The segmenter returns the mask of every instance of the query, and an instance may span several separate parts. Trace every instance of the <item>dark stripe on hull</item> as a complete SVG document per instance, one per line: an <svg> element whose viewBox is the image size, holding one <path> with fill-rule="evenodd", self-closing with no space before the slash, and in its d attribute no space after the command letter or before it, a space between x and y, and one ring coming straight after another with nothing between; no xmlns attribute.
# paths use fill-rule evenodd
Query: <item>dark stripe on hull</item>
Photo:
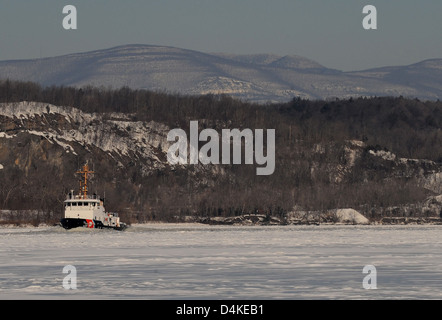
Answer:
<svg viewBox="0 0 442 320"><path fill-rule="evenodd" d="M60 221L62 226L66 229L70 229L79 227L94 228L102 228L103 226L102 222L100 221L94 220L78 219L68 218L64 218Z"/></svg>
<svg viewBox="0 0 442 320"><path fill-rule="evenodd" d="M127 227L126 226L125 224L120 224L120 227L118 227L104 226L102 222L98 220L75 219L74 219L75 218L64 218L60 220L62 227L66 229L70 229L79 227L90 228L96 228L100 229L107 228L118 230L123 230Z"/></svg>

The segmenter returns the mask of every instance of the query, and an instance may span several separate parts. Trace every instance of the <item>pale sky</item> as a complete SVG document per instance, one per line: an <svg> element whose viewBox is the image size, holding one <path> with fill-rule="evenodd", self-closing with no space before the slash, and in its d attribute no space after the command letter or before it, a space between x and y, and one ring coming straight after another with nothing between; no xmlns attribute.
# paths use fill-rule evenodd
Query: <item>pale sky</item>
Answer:
<svg viewBox="0 0 442 320"><path fill-rule="evenodd" d="M300 55L311 59L327 67L347 71L394 65L405 65L432 58L442 58L442 0L436 0L212 0L63 0L0 0L0 60L36 58L103 49L126 44L164 45L206 52L220 52L241 54L270 53L281 55ZM378 30L363 30L362 23L364 16L362 10L365 5L374 5L377 9ZM65 5L73 5L77 8L78 30L65 30L62 26L64 15L61 11Z"/></svg>

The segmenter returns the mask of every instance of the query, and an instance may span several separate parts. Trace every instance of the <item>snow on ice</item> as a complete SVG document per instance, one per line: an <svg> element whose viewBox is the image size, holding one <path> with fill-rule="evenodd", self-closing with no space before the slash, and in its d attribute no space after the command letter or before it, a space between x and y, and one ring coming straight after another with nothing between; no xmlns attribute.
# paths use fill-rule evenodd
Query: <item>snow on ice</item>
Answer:
<svg viewBox="0 0 442 320"><path fill-rule="evenodd" d="M271 226L212 226L197 224L148 224L131 226L126 232L99 230L74 229L67 231L59 227L19 228L0 228L0 299L288 299L442 299L442 262L440 225L417 225L393 226L371 225ZM374 265L377 270L377 290L365 290L362 283L365 276L362 271L365 265ZM63 268L67 265L75 266L77 273L77 290L67 290L63 288Z"/></svg>

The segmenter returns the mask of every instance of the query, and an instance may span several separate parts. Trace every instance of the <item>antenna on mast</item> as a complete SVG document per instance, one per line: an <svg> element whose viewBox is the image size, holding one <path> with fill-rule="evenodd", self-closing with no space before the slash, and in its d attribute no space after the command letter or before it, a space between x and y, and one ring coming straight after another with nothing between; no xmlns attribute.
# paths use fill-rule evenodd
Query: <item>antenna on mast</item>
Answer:
<svg viewBox="0 0 442 320"><path fill-rule="evenodd" d="M81 174L80 175L81 178L79 182L80 186L79 193L85 200L87 197L88 188L87 184L89 176L89 175L94 173L94 171L89 170L89 166L87 161L86 163L82 168L81 170L77 171L77 174Z"/></svg>

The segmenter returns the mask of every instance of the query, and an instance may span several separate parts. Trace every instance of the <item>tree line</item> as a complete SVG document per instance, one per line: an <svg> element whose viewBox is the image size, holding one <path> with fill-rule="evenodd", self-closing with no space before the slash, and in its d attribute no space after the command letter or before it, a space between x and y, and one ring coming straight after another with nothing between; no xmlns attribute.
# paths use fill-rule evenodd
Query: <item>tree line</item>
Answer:
<svg viewBox="0 0 442 320"><path fill-rule="evenodd" d="M255 104L238 100L226 95L216 95L186 96L125 87L114 89L88 86L80 88L57 86L44 87L32 82L4 80L0 82L0 102L36 101L49 103L59 106L71 106L90 113L105 113L118 112L132 114L133 120L148 121L154 120L172 126L186 127L192 119L204 119L215 121L228 121L233 126L256 128L276 128L281 142L290 144L302 140L309 143L323 141L350 139L357 139L373 145L380 145L405 157L414 158L423 158L442 162L441 144L442 110L440 101L423 101L398 97L351 98L343 100L337 99L326 101L296 98L286 103Z"/></svg>

